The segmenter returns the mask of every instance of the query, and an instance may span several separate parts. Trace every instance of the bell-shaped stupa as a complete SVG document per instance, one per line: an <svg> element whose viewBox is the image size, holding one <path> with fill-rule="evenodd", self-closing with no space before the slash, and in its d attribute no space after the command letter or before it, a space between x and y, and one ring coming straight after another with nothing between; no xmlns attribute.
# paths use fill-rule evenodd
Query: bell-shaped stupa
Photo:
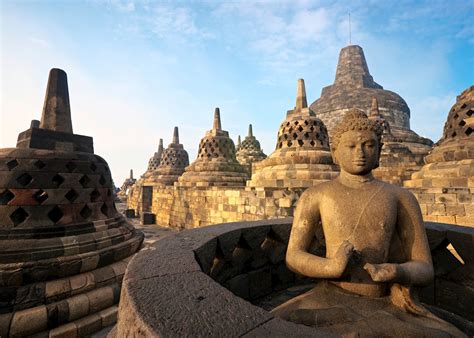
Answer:
<svg viewBox="0 0 474 338"><path fill-rule="evenodd" d="M159 166L146 177L144 179L144 184L149 185L173 185L183 173L185 169L189 164L189 159L187 151L184 149L183 145L179 143L179 134L178 127L174 127L172 143L163 151L162 157Z"/></svg>
<svg viewBox="0 0 474 338"><path fill-rule="evenodd" d="M215 110L213 128L207 132L200 142L197 158L193 163L186 168L184 173L179 179L177 185L181 187L190 187L205 188L213 186L245 186L245 182L248 177L244 169L237 160L235 146L227 131L221 129L220 111L217 107Z"/></svg>
<svg viewBox="0 0 474 338"><path fill-rule="evenodd" d="M430 150L433 144L431 140L418 136L414 131L410 130L410 109L402 97L392 91L384 90L382 86L375 82L369 71L363 50L359 45L350 45L340 51L335 80L333 84L322 89L321 97L311 104L310 109L314 111L317 117L323 121L331 136L331 131L342 119L346 112L353 108L357 108L369 112L371 108L373 97L377 100L380 114L390 125L392 137L399 143L403 143L412 153L426 155Z"/></svg>
<svg viewBox="0 0 474 338"><path fill-rule="evenodd" d="M105 160L93 152L93 139L89 137L73 134L69 102L66 73L59 69L52 69L50 73L41 123L33 122L31 128L19 134L17 147L0 149L0 248L0 337L45 336L87 336L115 322L122 280L129 258L140 248L144 235L132 227L115 208L111 172Z"/></svg>
<svg viewBox="0 0 474 338"><path fill-rule="evenodd" d="M388 182L392 184L403 185L403 181L410 179L411 175L422 167L424 155L419 153L413 153L408 146L393 136L390 125L379 111L377 98L373 98L371 108L368 114L369 119L377 121L383 126L384 130L382 137L382 142L383 144L380 158L379 167L373 171L374 176L381 180Z"/></svg>
<svg viewBox="0 0 474 338"><path fill-rule="evenodd" d="M147 171L147 172L151 172L155 170L160 164L164 149L163 146L163 139L160 138L159 140L159 144L157 152L154 153L154 154L149 160Z"/></svg>
<svg viewBox="0 0 474 338"><path fill-rule="evenodd" d="M253 134L252 124L249 124L248 134L243 141L238 143L239 145L237 150L236 157L239 163L246 168L249 175L251 175L252 164L261 161L267 157L263 152L261 148L260 143ZM238 139L240 141L240 135Z"/></svg>
<svg viewBox="0 0 474 338"><path fill-rule="evenodd" d="M297 95L295 109L287 111L287 116L280 127L275 151L267 158L253 165L253 172L251 180L246 183L249 187L293 188L307 188L319 183L336 177L338 173L338 167L333 163L330 151L328 134L324 124L307 105L304 80L300 79L297 83Z"/></svg>
<svg viewBox="0 0 474 338"><path fill-rule="evenodd" d="M404 185L414 192L419 202L425 220L474 226L474 210L473 206L474 198L474 85L460 93L450 111L444 127L443 136L435 145L432 151L425 159L426 163L421 170L413 174L411 180L405 181Z"/></svg>

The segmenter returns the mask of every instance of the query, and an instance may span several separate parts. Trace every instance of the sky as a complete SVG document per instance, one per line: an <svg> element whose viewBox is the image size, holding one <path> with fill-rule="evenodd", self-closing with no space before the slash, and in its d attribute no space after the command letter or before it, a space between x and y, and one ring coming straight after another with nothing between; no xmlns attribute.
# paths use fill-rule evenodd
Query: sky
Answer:
<svg viewBox="0 0 474 338"><path fill-rule="evenodd" d="M70 0L16 1L0 0L1 78L0 147L14 147L18 134L28 128L32 119L40 119L49 69L60 68L67 71L74 133L93 136L95 153L108 160L116 186L120 186L132 168L137 177L145 172L149 159L157 149L159 138L163 138L165 147L171 142L174 125L179 127L180 140L194 162L200 140L212 126L214 107L220 107L222 126L235 141L238 135L246 136L249 122L266 155L274 150L278 129L288 110L294 108L297 78L305 79L308 104L319 98L322 87L333 84L339 51L349 44L349 16L350 12L351 43L362 46L372 76L376 82L402 96L411 110L411 129L435 141L440 138L446 117L457 96L474 82L474 1L456 0L408 1L404 0L296 1L197 1Z"/></svg>

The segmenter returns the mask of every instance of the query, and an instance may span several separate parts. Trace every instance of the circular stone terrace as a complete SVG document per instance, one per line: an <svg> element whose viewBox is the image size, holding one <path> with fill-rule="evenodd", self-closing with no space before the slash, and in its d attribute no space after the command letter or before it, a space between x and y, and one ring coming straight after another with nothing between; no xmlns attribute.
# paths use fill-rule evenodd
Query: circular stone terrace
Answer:
<svg viewBox="0 0 474 338"><path fill-rule="evenodd" d="M188 230L163 238L150 247L140 252L132 259L125 274L120 303L118 323L108 336L233 336L257 337L268 336L332 336L328 331L318 330L279 319L266 310L265 300L279 298L283 302L289 299L281 295L296 296L287 290L298 289L295 285L308 285L310 281L294 274L287 269L284 262L292 219L284 219L229 223ZM455 324L469 335L474 334L474 315L471 310L474 294L472 289L474 260L472 249L474 234L474 229L438 223L426 223L427 231L435 269L435 281L432 285L420 290L420 298L435 314Z"/></svg>

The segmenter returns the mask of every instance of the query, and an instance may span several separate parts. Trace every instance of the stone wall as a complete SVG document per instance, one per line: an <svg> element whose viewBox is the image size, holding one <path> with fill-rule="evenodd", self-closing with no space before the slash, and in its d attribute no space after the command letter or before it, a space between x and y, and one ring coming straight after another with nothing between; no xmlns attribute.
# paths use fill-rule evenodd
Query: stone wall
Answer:
<svg viewBox="0 0 474 338"><path fill-rule="evenodd" d="M163 226L169 226L181 228L194 228L212 224L240 221L247 221L279 218L292 216L297 201L304 189L237 187L214 187L206 189L194 189L170 186L153 186L153 192L151 212L156 215L156 223ZM419 201L424 220L471 226L474 225L474 181L472 178L467 188L438 188L434 187L421 191L414 188L410 189ZM142 186L135 186L131 191L127 199L127 208L134 209L137 215L141 215L144 211L142 200ZM373 173L377 176L381 174L377 170Z"/></svg>
<svg viewBox="0 0 474 338"><path fill-rule="evenodd" d="M303 190L295 190L271 188L234 187L231 189L227 187L213 187L206 189L193 189L178 187L153 186L153 203L151 212L156 214L156 224L185 228L193 228L211 224L239 221L246 221L277 218L292 216L295 205ZM135 210L139 215L143 210L142 206L141 189L133 189L127 200L127 207Z"/></svg>

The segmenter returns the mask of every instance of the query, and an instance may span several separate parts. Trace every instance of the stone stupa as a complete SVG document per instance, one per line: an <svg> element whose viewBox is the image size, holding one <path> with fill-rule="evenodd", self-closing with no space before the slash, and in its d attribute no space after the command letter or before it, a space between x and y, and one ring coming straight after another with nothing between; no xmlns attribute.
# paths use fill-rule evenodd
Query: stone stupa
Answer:
<svg viewBox="0 0 474 338"><path fill-rule="evenodd" d="M173 138L172 143L164 150L161 158L160 165L145 178L144 179L144 184L149 185L159 185L172 186L182 174L187 166L189 165L189 159L187 151L184 149L183 145L179 143L179 134L178 127L174 127Z"/></svg>
<svg viewBox="0 0 474 338"><path fill-rule="evenodd" d="M252 163L259 162L267 157L263 152L261 148L260 143L253 134L252 124L249 124L248 134L242 142L240 142L240 135L238 141L238 146L237 150L236 157L239 163L247 169L249 176L251 176L252 167Z"/></svg>
<svg viewBox="0 0 474 338"><path fill-rule="evenodd" d="M373 171L374 176L381 180L394 184L403 185L403 181L410 179L412 174L420 169L423 163L424 155L419 153L417 154L412 152L405 144L394 137L391 131L390 125L380 113L379 110L377 99L373 98L371 107L368 118L379 122L384 128L382 139L383 144L380 159L379 167Z"/></svg>
<svg viewBox="0 0 474 338"><path fill-rule="evenodd" d="M410 129L410 109L402 97L392 91L384 90L382 86L375 82L369 71L363 50L359 45L349 45L340 51L334 83L322 89L321 97L311 104L310 109L315 112L317 117L323 121L327 128L330 136L332 130L342 119L346 112L353 108L357 108L370 113L373 97L377 100L380 115L389 123L393 139L404 145L414 154L426 155L431 149L433 142L426 138L421 137Z"/></svg>
<svg viewBox="0 0 474 338"><path fill-rule="evenodd" d="M419 172L413 174L411 180L404 182L405 187L409 188L418 199L425 220L454 224L474 226L474 98L474 85L460 93L450 111L445 124L442 138L436 143L432 151L425 159L426 163Z"/></svg>
<svg viewBox="0 0 474 338"><path fill-rule="evenodd" d="M307 105L304 80L300 79L297 83L297 95L295 109L287 111L287 116L280 127L275 151L264 160L253 164L252 179L247 182L247 186L254 187L303 189L334 178L338 173L338 168L333 162L330 151L328 134L324 124Z"/></svg>
<svg viewBox="0 0 474 338"><path fill-rule="evenodd" d="M227 131L221 129L220 110L216 107L214 117L213 128L207 132L200 142L197 158L193 163L186 168L184 174L178 178L177 186L183 187L206 188L216 186L234 186L232 187L244 186L248 177L244 169L237 160L235 146Z"/></svg>
<svg viewBox="0 0 474 338"><path fill-rule="evenodd" d="M93 152L93 141L91 137L73 134L66 72L59 69L51 69L49 77L41 122L34 121L29 129L19 134L17 147L0 149L0 296L0 337L16 337L33 335L46 336L87 336L115 322L122 280L129 259L140 248L144 235L132 227L116 210L110 170L105 160Z"/></svg>
<svg viewBox="0 0 474 338"><path fill-rule="evenodd" d="M160 164L164 148L163 147L163 140L161 137L159 140L159 144L157 152L155 152L153 156L150 158L147 170L147 173L150 172L154 171Z"/></svg>

